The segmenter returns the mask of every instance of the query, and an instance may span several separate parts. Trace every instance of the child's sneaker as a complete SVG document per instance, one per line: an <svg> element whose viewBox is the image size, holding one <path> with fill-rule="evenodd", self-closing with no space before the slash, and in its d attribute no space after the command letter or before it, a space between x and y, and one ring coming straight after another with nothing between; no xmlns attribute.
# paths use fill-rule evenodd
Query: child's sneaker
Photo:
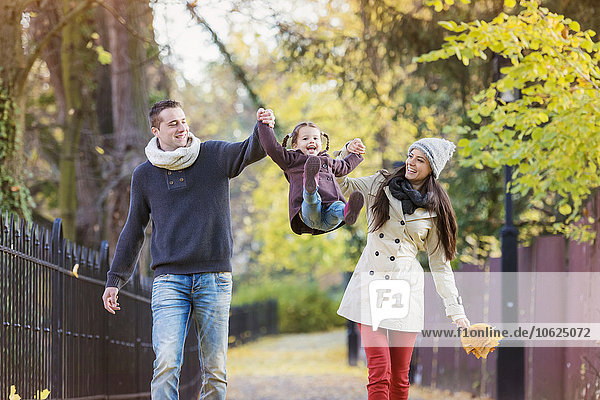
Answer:
<svg viewBox="0 0 600 400"><path fill-rule="evenodd" d="M309 156L305 163L304 168L304 187L307 192L311 194L315 192L317 189L319 181L319 172L321 165L321 160L316 156Z"/></svg>
<svg viewBox="0 0 600 400"><path fill-rule="evenodd" d="M364 198L363 194L358 191L352 192L344 209L344 221L346 225L353 225L356 221L359 215L364 203Z"/></svg>

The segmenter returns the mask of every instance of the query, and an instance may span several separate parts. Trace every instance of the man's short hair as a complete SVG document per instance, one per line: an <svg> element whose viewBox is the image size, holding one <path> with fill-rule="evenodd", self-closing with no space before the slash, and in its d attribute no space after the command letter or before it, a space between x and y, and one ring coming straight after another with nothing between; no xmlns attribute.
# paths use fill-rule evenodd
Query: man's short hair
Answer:
<svg viewBox="0 0 600 400"><path fill-rule="evenodd" d="M160 122L159 115L164 109L173 108L182 108L182 105L178 102L174 100L166 99L155 103L152 107L149 113L149 116L151 127L159 128Z"/></svg>

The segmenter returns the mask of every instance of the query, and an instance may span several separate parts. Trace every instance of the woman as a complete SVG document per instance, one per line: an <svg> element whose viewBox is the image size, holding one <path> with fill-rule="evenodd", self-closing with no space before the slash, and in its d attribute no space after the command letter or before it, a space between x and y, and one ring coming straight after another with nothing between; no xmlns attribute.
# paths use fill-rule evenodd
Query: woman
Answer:
<svg viewBox="0 0 600 400"><path fill-rule="evenodd" d="M423 138L411 145L406 163L392 173L382 170L371 176L359 178L339 178L339 184L344 192L360 191L364 195L369 230L365 247L344 294L338 314L359 324L369 371L368 400L396 400L408 398L409 383L408 376L411 356L417 334L424 328L424 272L416 257L418 250L426 250L436 289L443 301L446 315L458 326L465 328L470 326L457 290L450 262L455 255L457 227L455 215L447 193L436 179L454 152L455 145L447 140L435 138ZM344 157L348 151L344 148L339 157Z"/></svg>

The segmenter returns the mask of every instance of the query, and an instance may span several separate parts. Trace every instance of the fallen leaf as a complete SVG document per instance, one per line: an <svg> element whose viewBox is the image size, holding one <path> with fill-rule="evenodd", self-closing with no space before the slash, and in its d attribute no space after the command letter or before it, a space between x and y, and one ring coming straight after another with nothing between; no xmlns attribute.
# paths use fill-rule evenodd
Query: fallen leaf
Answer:
<svg viewBox="0 0 600 400"><path fill-rule="evenodd" d="M21 398L16 392L16 387L13 385L11 385L10 389L9 400L21 400Z"/></svg>
<svg viewBox="0 0 600 400"><path fill-rule="evenodd" d="M496 332L492 326L484 323L480 323L469 326L471 327L462 335L461 340L463 347L468 354L474 354L478 359L482 357L487 358L488 354L494 351L496 346L498 346L500 340L504 338L502 335L496 335Z"/></svg>
<svg viewBox="0 0 600 400"><path fill-rule="evenodd" d="M73 275L77 278L79 277L78 274L78 272L79 264L75 264L73 267L72 271Z"/></svg>

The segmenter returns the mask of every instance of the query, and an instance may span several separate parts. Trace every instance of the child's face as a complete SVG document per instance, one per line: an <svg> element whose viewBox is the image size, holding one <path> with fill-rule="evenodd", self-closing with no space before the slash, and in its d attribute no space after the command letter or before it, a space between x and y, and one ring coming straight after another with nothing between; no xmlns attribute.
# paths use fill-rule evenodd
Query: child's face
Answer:
<svg viewBox="0 0 600 400"><path fill-rule="evenodd" d="M322 144L321 133L319 129L312 127L304 126L299 129L297 136L297 140L292 144L292 148L299 150L303 153L307 155L316 155L321 152L322 148Z"/></svg>

